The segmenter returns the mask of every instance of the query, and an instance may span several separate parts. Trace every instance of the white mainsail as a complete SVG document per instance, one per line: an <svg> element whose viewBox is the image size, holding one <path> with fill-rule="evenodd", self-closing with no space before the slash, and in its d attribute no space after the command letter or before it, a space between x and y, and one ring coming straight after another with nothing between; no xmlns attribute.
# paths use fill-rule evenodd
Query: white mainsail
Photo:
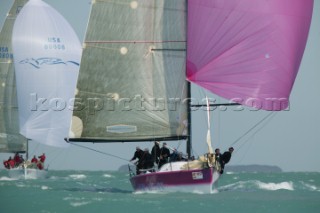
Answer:
<svg viewBox="0 0 320 213"><path fill-rule="evenodd" d="M21 11L15 22L12 41L14 57L18 96L19 113L20 133L33 141L59 147L64 147L68 145L63 139L68 137L72 113L76 83L78 75L82 49L78 38L74 31L64 18L55 10L50 6L41 0L30 0Z"/></svg>
<svg viewBox="0 0 320 213"><path fill-rule="evenodd" d="M123 1L92 1L92 9L85 39L85 46L83 52L77 89L79 92L76 97L78 101L74 114L73 125L82 126L81 131L76 133L74 139L85 141L134 141L170 139L183 139L188 135L187 90L187 84L185 80L186 48L186 0L160 1L141 0L137 1L125 0Z"/></svg>
<svg viewBox="0 0 320 213"><path fill-rule="evenodd" d="M16 86L14 69L13 62L13 56L11 43L13 26L17 16L22 8L28 0L15 0L10 10L7 15L6 19L0 33L0 152L8 153L19 152L26 152L26 139L19 134L18 107Z"/></svg>

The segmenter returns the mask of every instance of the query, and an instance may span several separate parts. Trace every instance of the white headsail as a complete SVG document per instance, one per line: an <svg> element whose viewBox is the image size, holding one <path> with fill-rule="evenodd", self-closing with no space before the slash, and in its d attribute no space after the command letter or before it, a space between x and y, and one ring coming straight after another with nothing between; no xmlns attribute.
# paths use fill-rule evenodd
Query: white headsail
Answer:
<svg viewBox="0 0 320 213"><path fill-rule="evenodd" d="M41 0L30 0L24 7L17 18L14 26L12 42L14 57L18 97L19 115L20 133L31 140L48 145L61 147L68 146L64 141L64 137L68 137L75 91L76 83L78 75L82 49L78 38L74 31L66 20L55 10L50 6Z"/></svg>
<svg viewBox="0 0 320 213"><path fill-rule="evenodd" d="M208 123L207 138L208 151L211 155L213 152L213 151L211 143L211 133L210 128L211 130L210 119L210 106L209 102L208 97L206 97L207 111L207 121Z"/></svg>

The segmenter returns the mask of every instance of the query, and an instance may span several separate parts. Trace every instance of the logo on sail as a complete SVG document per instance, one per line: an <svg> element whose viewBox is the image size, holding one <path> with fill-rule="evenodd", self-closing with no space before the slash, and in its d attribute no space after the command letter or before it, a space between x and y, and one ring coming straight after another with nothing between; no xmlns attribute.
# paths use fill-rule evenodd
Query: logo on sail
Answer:
<svg viewBox="0 0 320 213"><path fill-rule="evenodd" d="M29 59L29 58L22 60L18 63L23 64L29 64L38 69L40 69L41 66L46 65L53 65L62 64L66 65L71 64L78 66L79 66L79 63L74 61L63 61L62 59L56 58L45 57L36 59L33 58Z"/></svg>
<svg viewBox="0 0 320 213"><path fill-rule="evenodd" d="M128 125L115 125L113 126L108 126L106 127L106 131L110 133L130 133L135 132L137 131L137 127L136 126Z"/></svg>

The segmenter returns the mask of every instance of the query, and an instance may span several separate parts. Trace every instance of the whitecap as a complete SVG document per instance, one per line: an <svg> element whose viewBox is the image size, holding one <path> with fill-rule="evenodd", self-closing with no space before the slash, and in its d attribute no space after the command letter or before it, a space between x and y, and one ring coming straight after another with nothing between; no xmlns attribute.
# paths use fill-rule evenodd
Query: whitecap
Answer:
<svg viewBox="0 0 320 213"><path fill-rule="evenodd" d="M65 197L62 199L66 201L69 200L73 200L75 198L71 197Z"/></svg>
<svg viewBox="0 0 320 213"><path fill-rule="evenodd" d="M103 201L103 199L101 198L94 198L91 200L98 201Z"/></svg>
<svg viewBox="0 0 320 213"><path fill-rule="evenodd" d="M71 200L78 201L85 200L85 198L83 197L65 197L62 199L66 201Z"/></svg>
<svg viewBox="0 0 320 213"><path fill-rule="evenodd" d="M85 201L83 202L71 202L70 205L74 207L77 207L89 204L90 202Z"/></svg>
<svg viewBox="0 0 320 213"><path fill-rule="evenodd" d="M86 175L82 174L73 174L68 176L71 178L74 179L82 179L86 178Z"/></svg>
<svg viewBox="0 0 320 213"><path fill-rule="evenodd" d="M218 194L219 192L219 190L217 189L213 189L211 193L212 194Z"/></svg>
<svg viewBox="0 0 320 213"><path fill-rule="evenodd" d="M2 177L0 177L0 181L12 181L17 179L15 179L4 176Z"/></svg>
<svg viewBox="0 0 320 213"><path fill-rule="evenodd" d="M103 177L110 178L114 177L113 176L109 174L104 174Z"/></svg>
<svg viewBox="0 0 320 213"><path fill-rule="evenodd" d="M282 189L292 191L294 190L293 183L291 182L272 183L265 183L258 181L257 182L257 186L261 189L274 191L276 190L280 190Z"/></svg>
<svg viewBox="0 0 320 213"><path fill-rule="evenodd" d="M231 175L236 173L235 172L226 172L227 175Z"/></svg>
<svg viewBox="0 0 320 213"><path fill-rule="evenodd" d="M21 183L17 183L16 186L20 188L29 187Z"/></svg>
<svg viewBox="0 0 320 213"><path fill-rule="evenodd" d="M146 191L134 191L133 194L139 194L137 195L142 194L167 194L168 192L153 190L149 191L145 190Z"/></svg>
<svg viewBox="0 0 320 213"><path fill-rule="evenodd" d="M41 186L42 191L43 190L46 190L51 189L47 186Z"/></svg>
<svg viewBox="0 0 320 213"><path fill-rule="evenodd" d="M307 190L314 191L320 191L320 190L318 190L317 186L307 183L306 183L302 181L301 182L305 189L306 187Z"/></svg>
<svg viewBox="0 0 320 213"><path fill-rule="evenodd" d="M246 186L247 185L251 182L249 181L241 181L234 183L219 187L219 190L225 191L226 190L235 190L244 189Z"/></svg>
<svg viewBox="0 0 320 213"><path fill-rule="evenodd" d="M61 179L62 177L55 176L51 176L47 179L58 180L56 179Z"/></svg>
<svg viewBox="0 0 320 213"><path fill-rule="evenodd" d="M206 194L204 192L196 190L193 190L192 193L197 194Z"/></svg>

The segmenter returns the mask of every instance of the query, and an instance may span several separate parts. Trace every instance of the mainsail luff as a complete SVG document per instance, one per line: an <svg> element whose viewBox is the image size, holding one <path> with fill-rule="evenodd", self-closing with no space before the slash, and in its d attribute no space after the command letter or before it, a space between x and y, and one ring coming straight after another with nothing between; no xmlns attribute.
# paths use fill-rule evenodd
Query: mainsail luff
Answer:
<svg viewBox="0 0 320 213"><path fill-rule="evenodd" d="M13 57L11 41L14 22L18 14L24 5L28 0L15 0L8 14L0 33L0 152L8 152L12 153L17 152L26 152L26 139L19 134L18 107L16 85L14 69L13 62Z"/></svg>
<svg viewBox="0 0 320 213"><path fill-rule="evenodd" d="M77 88L77 100L73 114L78 122L73 122L73 127L80 124L80 131L74 131L75 137L70 137L70 140L83 141L148 141L160 138L184 139L187 134L187 103L182 101L186 98L185 65L186 32L185 19L186 15L185 0L169 1L131 1L127 0L122 2L114 1L93 1L91 13L86 35Z"/></svg>

